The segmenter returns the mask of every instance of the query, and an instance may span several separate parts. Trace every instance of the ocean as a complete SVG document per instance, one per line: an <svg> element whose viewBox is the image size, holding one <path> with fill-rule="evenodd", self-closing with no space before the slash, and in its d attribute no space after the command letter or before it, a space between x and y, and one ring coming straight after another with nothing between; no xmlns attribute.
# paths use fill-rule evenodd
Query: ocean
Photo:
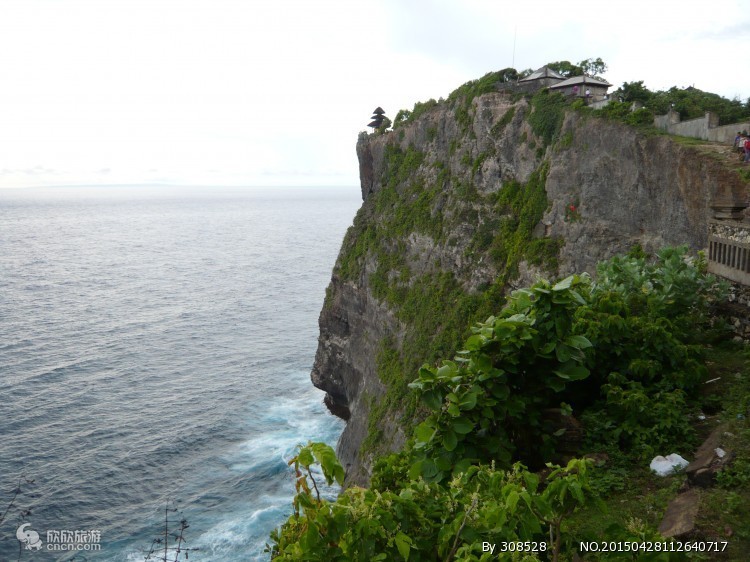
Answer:
<svg viewBox="0 0 750 562"><path fill-rule="evenodd" d="M184 536L191 561L250 561L270 559L263 551L269 532L289 516L294 487L288 463L298 443L324 441L334 445L343 423L329 414L309 378L317 343L317 320L341 241L361 201L358 188L249 188L101 187L0 190L0 518L21 479L20 491L0 527L0 560L144 560L154 540L164 535L166 512L170 532L186 521Z"/></svg>

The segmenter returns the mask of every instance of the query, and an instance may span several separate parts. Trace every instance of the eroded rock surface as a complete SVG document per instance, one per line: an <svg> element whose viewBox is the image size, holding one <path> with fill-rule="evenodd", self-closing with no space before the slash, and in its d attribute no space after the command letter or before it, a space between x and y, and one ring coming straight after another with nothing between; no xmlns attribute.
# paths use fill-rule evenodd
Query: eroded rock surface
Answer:
<svg viewBox="0 0 750 562"><path fill-rule="evenodd" d="M418 289L420 281L449 274L467 295L478 295L502 279L508 290L532 283L537 276L558 277L574 272L593 272L597 262L628 250L637 243L650 253L666 245L689 245L694 251L705 248L712 201L723 198L744 197L745 186L736 173L665 136L645 136L624 125L568 110L549 144L530 124L533 104L498 92L476 97L471 104L468 124L448 102L437 105L413 122L385 135L361 135L357 144L363 203L354 225L344 240L321 316L319 344L311 381L327 393L326 402L332 412L348 420L337 450L343 463L349 466L348 482L366 484L374 451L360 456L360 446L368 433L371 410L389 390L378 374L379 355L386 345L398 351L414 335L402 294ZM506 257L497 248L497 232L529 217L513 217L507 207L497 206L498 195L514 183L526 189L541 177L548 201L529 238L549 241L554 254L533 260L525 253L511 269L504 269ZM396 450L403 444L411 422L396 407L378 417L378 453ZM394 154L415 156L415 165L396 168ZM444 315L454 304L437 299L433 314ZM402 374L407 381L416 378L416 371ZM380 263L386 255L395 265Z"/></svg>

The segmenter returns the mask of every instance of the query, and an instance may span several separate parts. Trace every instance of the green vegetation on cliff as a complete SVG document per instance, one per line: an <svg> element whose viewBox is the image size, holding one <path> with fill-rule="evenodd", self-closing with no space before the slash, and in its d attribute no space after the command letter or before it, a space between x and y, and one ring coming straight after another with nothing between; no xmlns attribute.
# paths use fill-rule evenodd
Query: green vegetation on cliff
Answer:
<svg viewBox="0 0 750 562"><path fill-rule="evenodd" d="M405 147L392 143L385 146L382 185L358 214L344 242L337 272L344 281L365 279L374 297L386 303L406 329L402 341L385 340L377 360L377 374L387 388L387 395L372 405L369 436L362 445L371 451L381 439L382 418L396 412L408 427L419 417L416 397L407 391L408 377L404 374L416 372L420 364L453 354L466 332L468 323L486 317L497 307L507 282L517 276L520 262L524 260L554 272L561 240L534 237L533 231L548 207L545 186L548 167L542 163L525 184L515 181L505 182L495 193L479 194L473 184L473 178L487 153L463 162L472 175L454 176L443 162L428 162L425 154L410 146ZM484 256L496 272L493 282L474 288L467 287L466 279L445 268L442 263L423 263L435 245L475 261ZM474 233L463 249L455 248L457 231L469 224ZM424 238L415 242L414 235Z"/></svg>
<svg viewBox="0 0 750 562"><path fill-rule="evenodd" d="M272 534L271 554L278 560L497 560L485 545L517 544L524 554L499 552L501 559L536 560L570 560L581 540L664 541L656 532L653 518L637 509L646 500L662 507L682 481L678 475L654 485L653 495L634 499L620 493L630 484L650 477L640 467L656 452L693 449L692 414L716 401L702 390L709 375L704 352L720 328L709 314L712 303L722 297L723 287L705 273L705 262L688 258L685 249L667 249L654 260L636 256L612 259L600 265L596 283L586 276L572 276L555 284L543 281L513 293L508 305L484 322L476 324L455 357L436 366L424 365L411 387L431 414L416 428L404 451L382 459L376 466L370 489L349 488L333 502L320 498L311 467L318 456L326 480L341 482L341 468L316 443L302 448L296 460L298 493L294 513L283 527ZM741 452L741 463L723 476L719 486L733 487L734 502L720 519L738 527L744 521L736 506L750 499L750 455ZM556 446L571 425L563 422L570 415L584 420L587 432L577 451L605 460L604 467L590 459L572 459L560 467ZM728 405L729 411L748 409L747 379L734 388L744 394ZM685 552L661 552L637 559L683 560ZM735 429L743 440L750 440L744 417ZM612 497L617 498L614 513L602 510ZM750 538L743 529L736 540L747 542ZM634 559L632 552L623 552L616 559Z"/></svg>
<svg viewBox="0 0 750 562"><path fill-rule="evenodd" d="M522 274L528 278L538 270L554 276L558 267L558 256L566 241L547 235L559 229L540 223L545 213L553 209L545 191L550 164L565 150L574 147L574 131L561 132L566 112L578 109L560 94L543 89L508 107L510 98L489 97L478 115L476 97L495 90L509 74L501 70L460 86L445 100L417 104L412 112L402 112L399 125L412 124L379 143L376 186L358 215L344 243L337 268L339 278L367 288L373 297L385 305L400 324L399 334L381 340L375 368L386 392L385 396L369 396L369 434L363 444L364 457L372 458L388 447L381 431L394 425L383 421L394 419L408 432L427 412L406 389L411 374L424 362L433 363L440 357L452 355L467 332L467 323L488 317L504 300L509 287ZM651 121L649 110L631 111L629 104L614 102L600 112L578 107L585 114L613 118L637 126ZM571 193L561 218L559 206L552 215L570 223L581 221L580 197ZM415 119L435 108L442 108L441 142L435 143L435 125L431 118L418 123ZM496 156L514 140L519 146L514 155ZM476 139L477 123L487 130L487 137ZM522 168L524 181L515 180L512 173ZM415 139L427 139L426 143L409 144ZM677 400L677 394L669 394L664 400ZM489 177L498 177L494 186Z"/></svg>
<svg viewBox="0 0 750 562"><path fill-rule="evenodd" d="M375 368L386 395L364 397L370 427L358 459L376 459L368 490L349 488L335 501L327 501L312 493L309 446L301 448L295 514L273 537L272 553L282 560L486 560L499 558L482 550L482 544L535 543L537 552L498 557L522 560L572 560L579 540L663 541L656 530L666 506L686 479L679 475L656 481L646 466L653 456L677 451L689 457L706 430L697 423L698 412L726 411L739 450L750 449L750 432L740 415L748 415L749 356L736 349L712 347L723 327L708 314L723 289L706 273L703 258L689 258L684 249L667 249L650 261L642 251L600 264L596 282L584 274L553 283L542 281L506 296L514 280L538 273L529 264L554 277L563 240L547 237L559 224L541 224L545 211L558 221L581 222L580 197L568 190L564 207L551 207L546 188L550 167L565 150L581 148L581 137L569 127L561 134L566 111L581 110L568 124L608 117L639 126L652 123L650 109L631 112L629 103L613 103L603 112L568 104L562 96L543 90L509 107L512 97L490 96L476 104L473 100L509 75L503 71L463 85L446 100L416 105L396 118L398 132L373 144L375 183L344 243L334 277L356 284L387 309L400 325L380 342ZM750 540L750 517L737 507L750 498L750 454L719 478L721 486L734 487L735 497L712 489L700 511L713 538L737 531L740 553ZM748 376L723 386L742 395L717 406L719 394L707 392L704 384L717 370L706 358L729 354ZM386 456L395 421L411 437L400 452ZM680 552L640 556L624 552L620 559L684 559ZM417 118L434 109L437 113L417 122Z"/></svg>
<svg viewBox="0 0 750 562"><path fill-rule="evenodd" d="M602 110L602 114L636 126L653 126L653 116L666 114L670 109L678 112L682 121L705 116L705 112L713 112L718 116L720 125L742 122L750 119L750 98L744 101L737 98L731 99L693 87L681 88L674 86L666 90L653 91L648 89L642 81L625 82L609 94L614 101ZM426 102L417 102L412 110L399 110L394 125L394 129L413 122L427 111L445 102L454 109L456 119L465 132L470 127L472 103L477 96L497 90L499 84L506 84L531 73L531 69L520 73L510 67L499 71L488 73L481 78L467 82L449 94L446 101L430 99ZM566 102L561 94L543 90L532 96L525 94L535 105L546 98L553 101L558 107L543 107L531 121L536 133L544 138L546 144L551 144L552 137L549 132L540 130L546 127L554 128L555 119L548 119L547 111L560 111ZM575 64L565 61L550 62L547 66L567 77L584 75L598 76L607 71L607 65L599 58L590 58ZM632 111L633 101L642 104L640 109ZM578 100L579 107L584 108L583 100Z"/></svg>
<svg viewBox="0 0 750 562"><path fill-rule="evenodd" d="M554 449L554 432L544 417L546 408L554 407L589 416L589 435L595 442L620 447L635 457L649 458L665 448L691 443L692 433L686 415L688 398L706 375L700 341L709 325L708 305L720 298L722 288L712 277L701 274L704 262L689 263L684 250L664 250L653 264L642 258L615 258L600 265L595 285L587 277L572 276L554 286L544 281L514 293L502 313L473 328L474 335L467 339L455 362L444 362L441 368L423 367L414 386L433 413L415 429L418 473L427 479L440 479L464 459L507 465L514 458L535 466L550 458Z"/></svg>
<svg viewBox="0 0 750 562"><path fill-rule="evenodd" d="M449 94L447 102L450 106L454 108L456 120L464 131L468 129L472 121L471 114L472 103L475 98L481 95L489 92L496 91L498 83L503 81L503 71L486 73L482 78L470 81L464 84Z"/></svg>
<svg viewBox="0 0 750 562"><path fill-rule="evenodd" d="M529 122L535 134L543 139L545 146L551 144L553 140L559 132L563 123L566 101L563 95L559 93L552 93L548 90L543 90L532 97L531 104L534 110L529 117Z"/></svg>

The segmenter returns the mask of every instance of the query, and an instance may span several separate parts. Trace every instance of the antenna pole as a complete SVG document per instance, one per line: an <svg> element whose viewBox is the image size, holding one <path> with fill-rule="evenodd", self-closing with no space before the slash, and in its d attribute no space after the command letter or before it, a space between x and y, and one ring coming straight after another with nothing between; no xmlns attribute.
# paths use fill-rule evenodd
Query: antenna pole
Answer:
<svg viewBox="0 0 750 562"><path fill-rule="evenodd" d="M515 68L515 54L516 44L517 26L514 26L514 37L513 50L512 63L511 68Z"/></svg>

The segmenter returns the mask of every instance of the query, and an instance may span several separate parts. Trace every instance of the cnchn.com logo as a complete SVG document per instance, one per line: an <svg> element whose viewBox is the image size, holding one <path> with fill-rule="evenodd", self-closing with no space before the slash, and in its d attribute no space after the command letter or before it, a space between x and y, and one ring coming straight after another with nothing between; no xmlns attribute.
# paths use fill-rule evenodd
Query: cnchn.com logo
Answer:
<svg viewBox="0 0 750 562"><path fill-rule="evenodd" d="M101 550L101 532L97 530L47 530L46 535L46 551L97 551ZM26 550L41 550L43 546L43 542L38 533L30 528L31 523L23 523L16 531L17 539L24 545Z"/></svg>
<svg viewBox="0 0 750 562"><path fill-rule="evenodd" d="M27 530L26 527L30 527L31 523L25 523L17 528L16 535L19 541L25 545L25 550L40 550L42 547L42 541L38 533L33 530Z"/></svg>

